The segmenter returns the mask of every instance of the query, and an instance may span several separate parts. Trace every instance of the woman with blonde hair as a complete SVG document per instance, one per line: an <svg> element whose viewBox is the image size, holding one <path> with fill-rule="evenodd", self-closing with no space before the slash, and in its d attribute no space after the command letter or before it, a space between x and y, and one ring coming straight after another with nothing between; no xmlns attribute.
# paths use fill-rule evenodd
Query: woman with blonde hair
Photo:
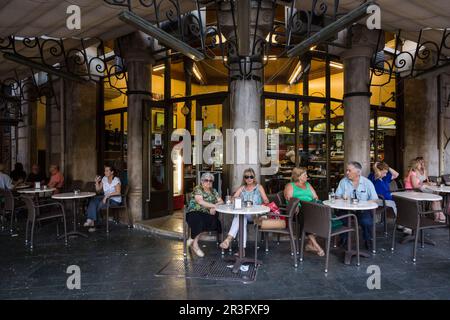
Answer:
<svg viewBox="0 0 450 320"><path fill-rule="evenodd" d="M252 201L254 205L260 205L263 203L270 203L264 189L257 181L255 171L251 168L244 170L242 184L238 189L233 196L235 199L242 196L244 200ZM231 227L228 234L226 238L219 246L223 249L228 249L232 241L236 236L238 232L239 228L239 218L236 214L233 219ZM252 221L253 215L246 215L244 221L244 248L246 247L247 233L247 221Z"/></svg>
<svg viewBox="0 0 450 320"><path fill-rule="evenodd" d="M308 178L307 172L306 168L299 167L301 168L294 168L292 172L292 182L288 183L285 187L284 192L284 196L288 202L292 197L297 198L301 200L310 202L314 201L318 201L318 196L311 184L307 182ZM308 242L305 247L305 251L311 251L316 253L320 256L324 256L324 252L320 245L318 244L314 235L312 234L308 234Z"/></svg>
<svg viewBox="0 0 450 320"><path fill-rule="evenodd" d="M430 184L424 181L428 180L427 179L426 172L424 165L423 157L418 157L412 160L409 167L408 173L405 179L405 189L419 189L423 192L428 192L426 186ZM446 221L445 216L442 211L434 213L435 221L445 223ZM441 202L437 201L431 202L432 210L442 210Z"/></svg>

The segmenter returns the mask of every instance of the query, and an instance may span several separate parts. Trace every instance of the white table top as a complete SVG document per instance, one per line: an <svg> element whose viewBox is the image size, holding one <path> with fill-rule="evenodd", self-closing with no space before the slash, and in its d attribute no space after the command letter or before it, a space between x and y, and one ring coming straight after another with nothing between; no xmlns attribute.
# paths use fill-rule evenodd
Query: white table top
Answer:
<svg viewBox="0 0 450 320"><path fill-rule="evenodd" d="M249 215L264 214L270 212L270 208L266 206L260 205L252 205L254 206L248 208L244 207L243 209L237 210L233 209L233 205L229 205L224 204L216 206L216 211L227 214L234 214L238 215L243 214L251 214Z"/></svg>
<svg viewBox="0 0 450 320"><path fill-rule="evenodd" d="M18 193L33 194L41 193L52 192L56 190L56 188L37 189L33 188L27 188L29 189L25 189L17 190Z"/></svg>
<svg viewBox="0 0 450 320"><path fill-rule="evenodd" d="M53 199L66 200L77 199L93 197L97 194L94 192L80 192L79 194L75 194L72 192L68 192L66 193L62 193L56 194L52 196Z"/></svg>
<svg viewBox="0 0 450 320"><path fill-rule="evenodd" d="M360 200L358 204L351 204L349 200L337 199L332 203L330 200L323 201L323 204L330 207L334 209L347 210L357 211L360 210L370 210L378 208L378 204L373 202L365 201L361 201Z"/></svg>
<svg viewBox="0 0 450 320"><path fill-rule="evenodd" d="M24 184L26 185L19 185L15 186L15 188L16 190L27 189L31 188L31 185Z"/></svg>
<svg viewBox="0 0 450 320"><path fill-rule="evenodd" d="M450 186L442 186L444 187L436 186L425 186L424 188L425 190L429 190L433 192L440 193L450 193Z"/></svg>
<svg viewBox="0 0 450 320"><path fill-rule="evenodd" d="M394 192L393 191L392 196L396 196L419 201L438 201L442 200L442 196L430 193L419 192L411 191L403 191L401 192Z"/></svg>

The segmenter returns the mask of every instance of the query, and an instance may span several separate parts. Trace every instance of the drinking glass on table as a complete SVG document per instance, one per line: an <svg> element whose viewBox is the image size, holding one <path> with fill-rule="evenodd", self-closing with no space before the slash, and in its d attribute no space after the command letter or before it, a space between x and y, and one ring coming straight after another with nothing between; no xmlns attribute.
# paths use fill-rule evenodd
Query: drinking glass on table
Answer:
<svg viewBox="0 0 450 320"><path fill-rule="evenodd" d="M443 187L442 180L442 179L440 176L436 178L437 186L441 188Z"/></svg>

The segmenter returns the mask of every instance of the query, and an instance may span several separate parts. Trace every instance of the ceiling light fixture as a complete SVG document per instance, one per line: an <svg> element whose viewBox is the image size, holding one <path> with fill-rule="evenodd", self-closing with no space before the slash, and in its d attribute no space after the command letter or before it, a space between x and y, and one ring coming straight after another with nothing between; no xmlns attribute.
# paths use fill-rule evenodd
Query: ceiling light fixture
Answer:
<svg viewBox="0 0 450 320"><path fill-rule="evenodd" d="M330 62L330 66L338 69L342 69L344 68L343 64L331 61Z"/></svg>
<svg viewBox="0 0 450 320"><path fill-rule="evenodd" d="M199 82L203 85L205 83L203 79L202 75L196 64L194 62L193 67L193 71L194 75Z"/></svg>
<svg viewBox="0 0 450 320"><path fill-rule="evenodd" d="M293 74L292 72L291 76L290 76L288 81L289 85L293 84L297 79L302 69L301 61L299 61L294 69Z"/></svg>

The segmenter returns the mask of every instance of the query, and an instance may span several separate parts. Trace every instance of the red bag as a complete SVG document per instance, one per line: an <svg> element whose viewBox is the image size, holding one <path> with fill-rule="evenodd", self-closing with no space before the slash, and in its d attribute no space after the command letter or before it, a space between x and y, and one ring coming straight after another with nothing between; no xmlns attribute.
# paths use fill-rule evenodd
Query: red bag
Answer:
<svg viewBox="0 0 450 320"><path fill-rule="evenodd" d="M267 204L262 204L270 208L270 212L274 213L274 214L278 215L280 214L280 210L278 206L277 206L275 202L271 202ZM269 217L272 219L276 219L285 220L285 217L278 217L273 216Z"/></svg>

